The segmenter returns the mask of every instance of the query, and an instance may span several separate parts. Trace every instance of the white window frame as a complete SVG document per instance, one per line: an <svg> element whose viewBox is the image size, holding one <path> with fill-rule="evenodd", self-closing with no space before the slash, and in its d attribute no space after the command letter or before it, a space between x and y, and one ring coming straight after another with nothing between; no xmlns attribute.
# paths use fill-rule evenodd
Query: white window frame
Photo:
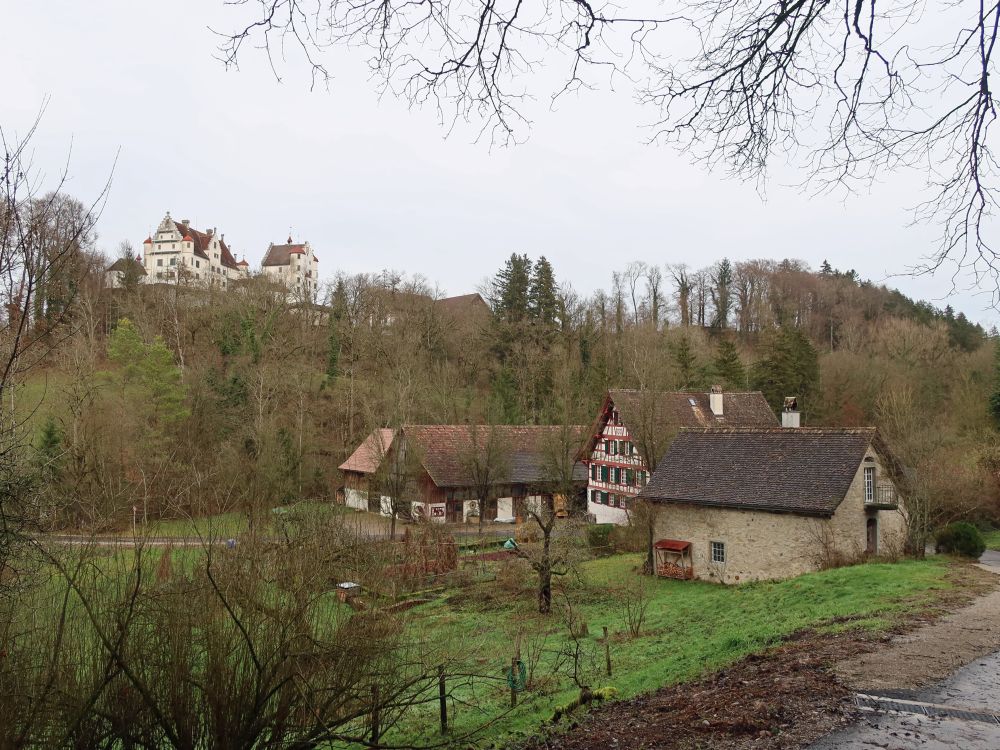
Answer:
<svg viewBox="0 0 1000 750"><path fill-rule="evenodd" d="M726 564L726 546L724 542L720 541L710 541L710 561L714 564Z"/></svg>
<svg viewBox="0 0 1000 750"><path fill-rule="evenodd" d="M876 496L876 467L872 466L865 466L863 474L864 478L864 498L866 503L871 503L875 502Z"/></svg>

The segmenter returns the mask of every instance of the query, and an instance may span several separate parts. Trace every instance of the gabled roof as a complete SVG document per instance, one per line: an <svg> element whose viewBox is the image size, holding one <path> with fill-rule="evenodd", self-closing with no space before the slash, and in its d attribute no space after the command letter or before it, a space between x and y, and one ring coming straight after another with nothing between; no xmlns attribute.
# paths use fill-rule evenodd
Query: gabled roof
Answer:
<svg viewBox="0 0 1000 750"><path fill-rule="evenodd" d="M125 258L120 258L107 268L107 272L126 272L131 271L137 274L148 275L143 264L137 260Z"/></svg>
<svg viewBox="0 0 1000 750"><path fill-rule="evenodd" d="M189 225L172 219L168 213L158 226L158 232L168 230L172 227L176 231L182 235L182 240L190 240L193 244L194 254L206 260L210 260L208 252L214 234L198 231ZM220 259L221 265L234 269L238 268L234 257L222 237L219 238ZM146 241L151 242L151 238Z"/></svg>
<svg viewBox="0 0 1000 750"><path fill-rule="evenodd" d="M874 447L891 475L898 467L898 463L878 437L875 428L772 428L682 429L639 496L644 499L709 506L824 516L830 516L843 500L869 447Z"/></svg>
<svg viewBox="0 0 1000 750"><path fill-rule="evenodd" d="M292 255L299 254L308 254L307 243L290 243L279 245L271 244L268 249L262 262L262 266L271 266L288 265Z"/></svg>
<svg viewBox="0 0 1000 750"><path fill-rule="evenodd" d="M462 295L442 298L435 300L434 304L440 309L446 312L454 314L462 314L474 311L478 311L489 312L489 306L478 292Z"/></svg>
<svg viewBox="0 0 1000 750"><path fill-rule="evenodd" d="M621 421L635 440L641 439L640 423L649 419L645 427L666 434L685 427L731 426L736 427L770 427L779 425L777 419L762 392L723 392L723 416L714 415L710 406L710 394L701 392L642 391L629 389L612 389L607 392L585 449L587 456L593 451L613 408L617 408Z"/></svg>
<svg viewBox="0 0 1000 750"><path fill-rule="evenodd" d="M382 428L372 432L339 468L342 471L348 471L371 474L376 471L381 460L392 445L395 430L387 428Z"/></svg>
<svg viewBox="0 0 1000 750"><path fill-rule="evenodd" d="M416 443L425 469L438 487L464 487L470 484L466 462L472 454L475 444L485 445L491 438L490 431L494 431L492 439L498 440L506 457L507 475L500 484L537 484L550 480L549 459L551 449L558 447L562 426L531 426L409 425L403 427L403 434ZM572 425L571 447L574 452L586 433L586 426ZM575 480L586 481L586 467L576 462L573 474Z"/></svg>

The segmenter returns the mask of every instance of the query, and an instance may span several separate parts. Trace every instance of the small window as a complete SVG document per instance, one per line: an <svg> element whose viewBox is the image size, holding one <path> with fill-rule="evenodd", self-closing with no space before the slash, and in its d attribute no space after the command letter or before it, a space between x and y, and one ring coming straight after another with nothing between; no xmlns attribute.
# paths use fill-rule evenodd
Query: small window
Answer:
<svg viewBox="0 0 1000 750"><path fill-rule="evenodd" d="M602 493L603 503L605 505L609 504L609 500L610 496L608 492L604 492Z"/></svg>
<svg viewBox="0 0 1000 750"><path fill-rule="evenodd" d="M162 258L158 258L160 259L157 259L157 266L158 266L162 267L163 263L163 259Z"/></svg>
<svg viewBox="0 0 1000 750"><path fill-rule="evenodd" d="M605 482L609 482L609 477L610 471L608 466L601 466L600 469L601 481Z"/></svg>
<svg viewBox="0 0 1000 750"><path fill-rule="evenodd" d="M604 453L610 455L611 451L611 441L609 440L604 440Z"/></svg>
<svg viewBox="0 0 1000 750"><path fill-rule="evenodd" d="M597 465L591 465L591 479L596 481L598 478L598 469Z"/></svg>
<svg viewBox="0 0 1000 750"><path fill-rule="evenodd" d="M195 261L196 268L200 268L200 261L198 260Z"/></svg>
<svg viewBox="0 0 1000 750"><path fill-rule="evenodd" d="M874 502L875 498L875 466L866 466L864 469L864 492L865 502Z"/></svg>
<svg viewBox="0 0 1000 750"><path fill-rule="evenodd" d="M613 470L614 483L619 484L621 483L621 469L618 467L614 467Z"/></svg>
<svg viewBox="0 0 1000 750"><path fill-rule="evenodd" d="M175 266L177 261L176 257L171 257L169 263L171 266Z"/></svg>
<svg viewBox="0 0 1000 750"><path fill-rule="evenodd" d="M625 473L625 481L626 485L631 486L635 486L635 472L631 469L627 469Z"/></svg>
<svg viewBox="0 0 1000 750"><path fill-rule="evenodd" d="M591 502L596 503L594 504L599 504L600 500L600 492L597 490L591 490Z"/></svg>
<svg viewBox="0 0 1000 750"><path fill-rule="evenodd" d="M726 563L726 554L725 543L716 541L710 542L711 548L711 561L714 563Z"/></svg>

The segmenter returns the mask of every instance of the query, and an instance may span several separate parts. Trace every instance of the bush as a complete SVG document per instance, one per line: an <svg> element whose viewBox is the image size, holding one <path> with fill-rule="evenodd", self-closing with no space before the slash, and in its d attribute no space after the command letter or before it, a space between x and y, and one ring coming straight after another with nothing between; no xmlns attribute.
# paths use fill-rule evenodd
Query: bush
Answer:
<svg viewBox="0 0 1000 750"><path fill-rule="evenodd" d="M614 524L607 523L603 524L595 524L587 527L587 542L593 554L600 556L610 555L613 551L610 539Z"/></svg>
<svg viewBox="0 0 1000 750"><path fill-rule="evenodd" d="M972 558L979 558L986 549L986 543L981 533L973 524L966 522L955 522L938 531L936 537L936 548L937 552L953 553Z"/></svg>

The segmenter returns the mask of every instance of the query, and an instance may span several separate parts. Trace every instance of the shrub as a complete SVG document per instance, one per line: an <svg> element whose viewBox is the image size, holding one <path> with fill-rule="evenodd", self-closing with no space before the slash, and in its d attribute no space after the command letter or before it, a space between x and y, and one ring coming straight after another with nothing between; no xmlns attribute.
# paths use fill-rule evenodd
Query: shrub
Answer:
<svg viewBox="0 0 1000 750"><path fill-rule="evenodd" d="M955 522L938 531L936 537L936 548L937 552L953 553L972 558L979 558L986 549L985 541L981 533L973 524L966 522Z"/></svg>
<svg viewBox="0 0 1000 750"><path fill-rule="evenodd" d="M613 551L610 539L614 524L607 523L603 524L595 524L587 527L587 541L592 553L599 556L610 555Z"/></svg>

